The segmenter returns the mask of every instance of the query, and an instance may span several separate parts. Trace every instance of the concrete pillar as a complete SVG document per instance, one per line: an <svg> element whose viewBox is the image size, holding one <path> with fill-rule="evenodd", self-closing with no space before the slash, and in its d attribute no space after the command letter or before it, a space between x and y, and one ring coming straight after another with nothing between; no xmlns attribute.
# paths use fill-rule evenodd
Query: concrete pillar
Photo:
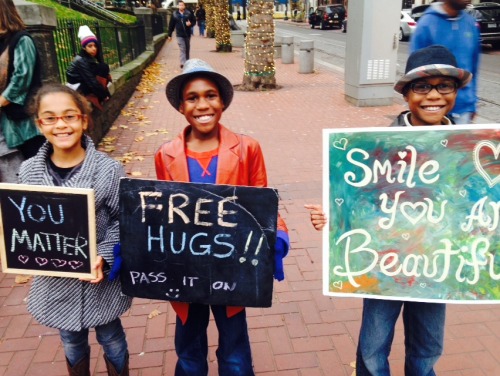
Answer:
<svg viewBox="0 0 500 376"><path fill-rule="evenodd" d="M283 36L282 39L282 55L281 59L283 64L293 64L294 62L294 51L293 36Z"/></svg>
<svg viewBox="0 0 500 376"><path fill-rule="evenodd" d="M172 13L169 9L159 8L158 10L157 8L157 13L161 16L163 20L163 24L164 28L163 32L166 33L168 32L168 27L170 19Z"/></svg>
<svg viewBox="0 0 500 376"><path fill-rule="evenodd" d="M275 35L274 44L274 59L282 58L281 57L282 41L282 37L277 35Z"/></svg>
<svg viewBox="0 0 500 376"><path fill-rule="evenodd" d="M153 11L151 8L143 7L134 8L134 13L138 19L142 22L145 28L145 37L146 41L145 42L147 51L154 51L153 37L152 22L152 17Z"/></svg>
<svg viewBox="0 0 500 376"><path fill-rule="evenodd" d="M299 73L313 73L314 69L314 40L302 40L299 44Z"/></svg>
<svg viewBox="0 0 500 376"><path fill-rule="evenodd" d="M13 0L19 14L27 27L27 30L33 38L40 58L41 70L42 79L43 83L57 83L61 82L58 66L55 44L53 33L57 26L56 13L54 9L41 5L20 0Z"/></svg>

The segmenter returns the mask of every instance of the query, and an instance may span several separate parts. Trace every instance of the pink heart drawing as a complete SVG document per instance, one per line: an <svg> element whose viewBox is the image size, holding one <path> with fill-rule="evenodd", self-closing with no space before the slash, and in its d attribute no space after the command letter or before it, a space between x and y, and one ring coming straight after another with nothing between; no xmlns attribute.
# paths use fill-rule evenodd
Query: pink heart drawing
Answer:
<svg viewBox="0 0 500 376"><path fill-rule="evenodd" d="M51 259L53 265L57 268L59 268L65 266L67 263L67 261L58 259Z"/></svg>
<svg viewBox="0 0 500 376"><path fill-rule="evenodd" d="M78 261L73 260L69 262L69 264L72 269L76 269L80 268L83 264L83 262L79 261Z"/></svg>
<svg viewBox="0 0 500 376"><path fill-rule="evenodd" d="M40 257L36 257L35 260L40 266L43 266L47 264L48 263L48 259Z"/></svg>
<svg viewBox="0 0 500 376"><path fill-rule="evenodd" d="M19 255L18 258L18 260L24 264L26 264L28 262L29 258L28 256L23 255Z"/></svg>

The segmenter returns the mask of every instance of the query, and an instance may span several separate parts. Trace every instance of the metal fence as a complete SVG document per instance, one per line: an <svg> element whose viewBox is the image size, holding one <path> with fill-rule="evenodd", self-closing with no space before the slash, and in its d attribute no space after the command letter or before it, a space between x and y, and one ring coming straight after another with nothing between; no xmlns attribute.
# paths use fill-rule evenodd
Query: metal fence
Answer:
<svg viewBox="0 0 500 376"><path fill-rule="evenodd" d="M101 52L104 60L110 67L111 71L133 60L146 50L146 46L144 25L141 23L134 25L118 25L103 21L92 22L88 22L81 20L57 19L57 27L54 33L59 72L62 81L65 81L67 67L71 62L76 54L81 50L81 46L80 41L77 35L79 27L86 24L94 32L101 44L102 48Z"/></svg>

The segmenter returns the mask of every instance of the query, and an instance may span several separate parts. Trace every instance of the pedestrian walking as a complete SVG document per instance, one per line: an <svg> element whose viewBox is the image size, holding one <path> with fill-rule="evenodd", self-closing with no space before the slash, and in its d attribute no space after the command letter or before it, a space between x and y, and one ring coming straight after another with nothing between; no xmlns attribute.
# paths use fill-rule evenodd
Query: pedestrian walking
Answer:
<svg viewBox="0 0 500 376"><path fill-rule="evenodd" d="M26 30L26 26L22 20L12 0L0 0L0 135L0 182L16 183L18 179L17 174L21 164L24 160L36 154L45 139L39 132L31 116L25 109L33 95L41 85L41 76L40 61L34 41Z"/></svg>
<svg viewBox="0 0 500 376"><path fill-rule="evenodd" d="M205 36L206 20L206 12L204 8L203 9L203 4L199 4L199 5L196 10L195 14L197 22L199 29L199 35L203 37Z"/></svg>
<svg viewBox="0 0 500 376"><path fill-rule="evenodd" d="M390 375L389 357L395 331L395 325L402 309L405 337L405 375L435 376L434 366L443 353L445 316L446 305L442 303L434 303L364 298L363 303L363 311L356 358L356 376L369 376ZM434 45L413 52L408 59L404 75L394 86L395 91L402 94L404 99L408 104L409 110L401 113L391 125L398 127L453 125L453 120L446 116L454 106L459 89L465 87L472 80L472 73L457 67L457 62L453 54L443 46ZM320 205L305 205L306 209L310 210L310 221L317 230L322 230L328 220Z"/></svg>
<svg viewBox="0 0 500 376"><path fill-rule="evenodd" d="M178 1L178 9L174 12L169 26L168 35L168 40L170 41L175 28L177 42L180 50L180 67L183 68L184 64L190 57L190 40L192 33L192 27L194 27L196 23L196 19L192 12L187 9L185 3L182 1Z"/></svg>
<svg viewBox="0 0 500 376"><path fill-rule="evenodd" d="M248 136L236 134L219 123L223 112L230 106L233 96L233 87L227 78L215 72L211 66L199 59L192 59L187 61L182 74L175 77L167 84L166 93L170 104L184 116L189 124L175 139L162 145L154 157L158 180L267 187L267 179L264 159L259 143ZM175 346L178 359L174 375L208 375L207 357L208 353L207 329L211 309L219 332L219 345L216 353L220 375L249 376L254 375L247 325L245 308L218 305L192 304L180 302L170 302L177 314L175 337ZM275 256L275 279L283 280L283 260L289 249L288 231L283 220L279 216Z"/></svg>
<svg viewBox="0 0 500 376"><path fill-rule="evenodd" d="M455 105L450 114L456 124L469 124L473 122L477 112L477 102L478 76L481 50L479 29L474 18L463 10L472 2L468 0L443 0L445 1L432 3L418 22L417 27L410 41L410 51L413 52L417 50L434 44L443 45L453 53L457 61L458 67L472 73L473 77L472 82L458 93Z"/></svg>
<svg viewBox="0 0 500 376"><path fill-rule="evenodd" d="M85 135L90 121L90 107L83 96L64 85L47 85L40 89L35 99L33 111L39 128L47 140L36 155L23 163L20 170L20 184L92 188L95 193L95 222L97 226L97 262L93 265L97 276L94 280L41 276L35 276L28 297L28 310L39 323L58 329L65 353L69 376L90 375L90 348L88 338L90 327L95 329L97 340L103 348L108 375L129 376L129 358L125 334L119 317L130 308L132 299L122 294L120 281L116 277L114 247L119 241L119 227L118 223L119 209L118 202L119 181L125 174L120 164L105 154L97 151L90 137Z"/></svg>

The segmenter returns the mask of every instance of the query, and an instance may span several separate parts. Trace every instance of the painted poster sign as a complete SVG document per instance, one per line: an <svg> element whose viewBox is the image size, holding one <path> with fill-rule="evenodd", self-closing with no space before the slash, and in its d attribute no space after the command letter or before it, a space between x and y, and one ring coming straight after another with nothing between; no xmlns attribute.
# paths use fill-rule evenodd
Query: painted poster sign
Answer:
<svg viewBox="0 0 500 376"><path fill-rule="evenodd" d="M266 188L129 179L123 178L120 183L120 233L123 262L121 272L122 291L130 296L154 299L210 304L257 307L268 307L272 304L274 248L277 227L278 195L275 189Z"/></svg>
<svg viewBox="0 0 500 376"><path fill-rule="evenodd" d="M84 278L95 279L95 272L92 268L95 262L97 253L96 244L94 193L93 189L89 189L0 183L0 250L3 272L61 277Z"/></svg>
<svg viewBox="0 0 500 376"><path fill-rule="evenodd" d="M324 295L351 296L420 301L441 301L459 303L500 303L500 124L445 127L401 127L324 131L324 201L329 218L329 231L324 231Z"/></svg>

